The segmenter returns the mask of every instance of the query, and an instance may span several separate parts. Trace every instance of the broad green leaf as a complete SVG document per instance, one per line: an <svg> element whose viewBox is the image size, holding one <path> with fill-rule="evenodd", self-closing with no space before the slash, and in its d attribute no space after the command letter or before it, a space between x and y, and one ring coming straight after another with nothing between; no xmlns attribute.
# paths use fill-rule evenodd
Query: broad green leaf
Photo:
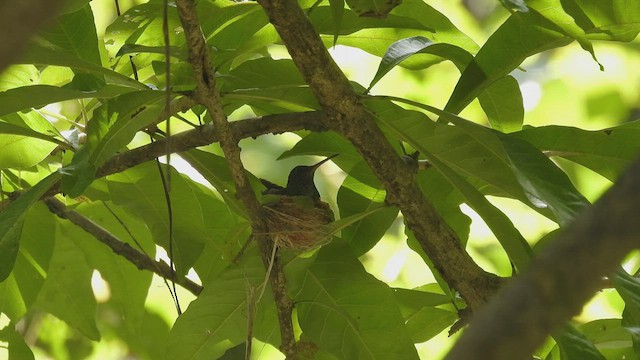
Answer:
<svg viewBox="0 0 640 360"><path fill-rule="evenodd" d="M0 341L7 342L8 344L7 353L8 351L8 359L15 360L31 360L35 359L33 354L31 350L25 341L21 334L16 331L14 323L10 323L0 330Z"/></svg>
<svg viewBox="0 0 640 360"><path fill-rule="evenodd" d="M464 72L446 106L445 110L454 113L458 113L465 107L489 85L508 74L521 64L523 60L534 54L570 43L577 35L569 36L566 29L546 18L536 11L530 11L525 13L519 12L513 14L490 37ZM614 0L596 6L590 1L577 1L585 14L592 22L593 26L587 29L583 28L585 39L601 40L630 41L634 39L640 30L640 4L623 0ZM560 0L556 0L556 9L561 11ZM581 21L582 26L586 25L586 21Z"/></svg>
<svg viewBox="0 0 640 360"><path fill-rule="evenodd" d="M40 33L41 39L54 46L59 51L71 54L75 57L94 64L101 65L100 54L98 48L98 42L93 15L90 5L87 2L83 7L74 12L60 16L53 21L53 24Z"/></svg>
<svg viewBox="0 0 640 360"><path fill-rule="evenodd" d="M66 322L70 326L75 328L88 338L96 341L100 339L100 334L96 326L96 301L91 286L91 278L93 270L86 262L84 253L71 239L73 233L82 231L70 222L61 220L55 239L55 245L50 263L46 281L39 294L34 307L47 312Z"/></svg>
<svg viewBox="0 0 640 360"><path fill-rule="evenodd" d="M346 245L335 242L321 249L314 264L304 272L304 280L294 297L298 311L298 320L303 333L322 349L341 359L417 359L418 355L410 339L391 289L365 271L361 264Z"/></svg>
<svg viewBox="0 0 640 360"><path fill-rule="evenodd" d="M0 281L4 281L10 274L14 266L19 248L19 242L25 217L28 211L51 187L57 183L60 178L60 174L56 172L49 175L23 194L9 205L5 210L0 213Z"/></svg>
<svg viewBox="0 0 640 360"><path fill-rule="evenodd" d="M334 154L340 154L331 161L336 164L344 171L348 173L356 164L363 160L351 143L343 137L331 132L312 132L304 137L299 141L289 150L284 152L278 159L284 159L296 156L308 155L325 156L330 156Z"/></svg>
<svg viewBox="0 0 640 360"><path fill-rule="evenodd" d="M517 82L512 76L506 76L497 81L483 91L479 96L480 103L487 116L492 128L502 132L511 132L521 129L524 117L524 112L522 96ZM377 72L368 88L367 92L389 71L398 64L416 54L432 54L451 61L462 73L469 63L473 62L473 56L462 48L449 44L435 44L430 40L421 36L416 36L399 40L391 45L382 59Z"/></svg>
<svg viewBox="0 0 640 360"><path fill-rule="evenodd" d="M455 312L433 307L424 307L410 317L406 319L406 326L411 335L412 341L415 343L421 343L429 340L440 333L444 330L452 325L459 318Z"/></svg>
<svg viewBox="0 0 640 360"><path fill-rule="evenodd" d="M26 169L34 166L46 158L57 146L55 142L41 140L40 138L46 135L39 135L38 138L19 135L0 134L0 169L12 168L19 169ZM8 127L9 124L0 123L0 132ZM23 132L28 132L25 128ZM16 130L15 126L12 130Z"/></svg>
<svg viewBox="0 0 640 360"><path fill-rule="evenodd" d="M631 336L633 343L633 348L637 354L640 353L640 282L635 278L630 275L623 269L618 269L613 277L613 284L618 293L625 303L624 313L623 311L621 325L626 329Z"/></svg>
<svg viewBox="0 0 640 360"><path fill-rule="evenodd" d="M453 25L450 19L423 1L417 0L404 0L401 6L396 6L384 20L365 17L359 17L353 12L345 12L340 30L340 44L355 47L377 56L382 57L391 44L399 39L411 37L419 33L438 43L446 43L458 46L470 52L476 53L478 47L476 43ZM311 20L327 45L331 45L334 35L334 29L331 9L327 6L319 6L310 15ZM403 66L414 69L423 68L442 61L440 57L426 57L411 59L403 62Z"/></svg>
<svg viewBox="0 0 640 360"><path fill-rule="evenodd" d="M394 295L402 314L405 319L418 311L424 307L434 307L451 303L450 302L450 298L443 294L438 284L432 283L433 284L428 284L416 289L394 288Z"/></svg>
<svg viewBox="0 0 640 360"><path fill-rule="evenodd" d="M93 112L93 117L88 123L86 131L87 135L86 144L75 154L71 164L62 168L63 177L62 182L62 191L72 197L78 197L94 179L96 170L113 155L120 151L133 139L137 132L151 124L160 121L159 117L164 108L165 97L163 92L150 90L125 94L107 102Z"/></svg>
<svg viewBox="0 0 640 360"><path fill-rule="evenodd" d="M386 74L394 67L412 55L420 53L434 42L422 36L415 36L399 40L390 46L382 58L378 69L367 90L368 91Z"/></svg>
<svg viewBox="0 0 640 360"><path fill-rule="evenodd" d="M340 210L340 217L344 218L376 208L384 205L386 192L364 162L360 162L352 169L340 188L337 197L337 203ZM397 218L398 209L389 207L364 218L341 231L341 238L349 243L355 256L362 255L371 249L380 239Z"/></svg>
<svg viewBox="0 0 640 360"><path fill-rule="evenodd" d="M20 59L21 63L28 64L61 66L70 68L77 72L84 72L102 76L110 83L141 90L148 89L147 86L129 77L90 61L74 56L71 54L50 48L42 44L32 44L27 50L25 54Z"/></svg>
<svg viewBox="0 0 640 360"><path fill-rule="evenodd" d="M522 270L529 264L532 253L530 247L508 217L501 211L488 201L484 195L480 192L446 162L442 155L433 151L434 135L434 123L430 121L420 113L400 111L396 107L376 101L366 101L366 106L372 111L381 124L397 138L408 143L428 159L431 163L465 198L465 202L480 215L499 241L517 268ZM495 151L503 150L498 139L488 133L478 132L470 135L472 140L475 136L477 144L487 148L492 157L496 157ZM506 155L498 153L497 158L504 162L501 166L506 167L508 171L498 171L501 177L508 176L511 172L505 159ZM450 154L452 144L464 144L465 147L469 142L451 141L447 143ZM482 165L486 167L488 159L484 158ZM495 172L496 168L492 168L491 173Z"/></svg>
<svg viewBox="0 0 640 360"><path fill-rule="evenodd" d="M614 182L623 170L634 160L640 151L640 144L637 140L640 135L640 121L634 121L613 128L591 131L578 128L562 126L547 126L535 128L529 127L512 135L532 144L548 156L558 156L577 163L589 168Z"/></svg>
<svg viewBox="0 0 640 360"><path fill-rule="evenodd" d="M453 303L456 299L457 295L456 291L452 289L442 276L422 247L409 227L405 225L405 233L407 237L407 246L419 255L423 260L430 270L442 292L445 294L449 302ZM414 312L418 310L414 310Z"/></svg>
<svg viewBox="0 0 640 360"><path fill-rule="evenodd" d="M572 326L568 326L558 335L554 336L555 339L560 349L561 358L568 360L605 360L604 356L597 349L592 342L587 339L584 335Z"/></svg>
<svg viewBox="0 0 640 360"><path fill-rule="evenodd" d="M599 319L580 325L579 329L589 341L594 344L606 359L631 359L638 356L634 352L631 337L628 331L623 326L620 319Z"/></svg>
<svg viewBox="0 0 640 360"><path fill-rule="evenodd" d="M401 4L401 0L393 0L389 1L381 0L346 0L346 2L351 9L359 16L363 17L386 18L390 11L397 6Z"/></svg>
<svg viewBox="0 0 640 360"><path fill-rule="evenodd" d="M99 271L102 277L109 285L111 297L110 302L116 305L113 311L126 320L124 325L134 331L139 329L145 312L144 307L153 274L149 271L141 271L133 264L121 256L116 254L107 246L94 239L87 240L88 233L76 228L67 230L67 236L73 240L77 247L83 251L88 265ZM117 211L119 220L113 216L102 203L96 202L80 203L75 210L111 233L120 241L127 243L137 250L146 254L151 258L155 258L155 248L146 225L123 211ZM122 221L127 226L128 232L118 220ZM136 241L143 246L143 251L139 248ZM135 240L131 238L129 231L134 236Z"/></svg>
<svg viewBox="0 0 640 360"><path fill-rule="evenodd" d="M500 138L511 161L512 168L532 204L544 208L548 207L553 212L558 223L562 226L568 226L574 219L589 203L583 195L578 192L566 174L541 152L525 141L511 137L502 136Z"/></svg>
<svg viewBox="0 0 640 360"><path fill-rule="evenodd" d="M504 7L511 11L515 11L515 10L523 12L525 12L529 11L527 4L524 0L500 0L500 1Z"/></svg>
<svg viewBox="0 0 640 360"><path fill-rule="evenodd" d="M184 275L192 266L201 253L204 245L213 242L218 250L216 259L222 256L226 257L225 261L230 261L229 248L236 248L237 244L227 244L227 232L235 226L236 220L227 207L212 194L172 169L171 174L171 190L170 194L173 218L173 257L178 273ZM114 203L122 207L145 222L149 228L156 243L169 251L169 220L165 194L158 169L154 163L146 163L107 178L109 182L109 189Z"/></svg>
<svg viewBox="0 0 640 360"><path fill-rule="evenodd" d="M268 326L272 330L278 325L275 316L273 299L269 289L263 290L263 286L269 286L265 281L265 269L255 248L249 253L244 255L240 264L231 266L218 277L205 284L205 288L198 298L191 303L188 308L176 321L169 335L166 345L165 359L176 360L186 359L191 360L218 358L224 354L226 350L245 341L247 332L248 307L252 300L250 295L253 290L257 304L253 320L254 326L254 336L264 339L264 332L262 328ZM268 341L279 344L279 332L276 331Z"/></svg>
<svg viewBox="0 0 640 360"><path fill-rule="evenodd" d="M31 86L26 86L8 90L0 93L0 116L33 108L40 108L46 105L54 103L68 100L92 98L111 98L132 91L132 87L125 87L117 85L107 85L96 91L82 91L47 85L35 85Z"/></svg>
<svg viewBox="0 0 640 360"><path fill-rule="evenodd" d="M218 192L228 206L237 214L243 217L247 217L244 205L235 197L235 185L226 160L222 157L205 151L195 149L179 154L183 158L193 167L213 186L218 190Z"/></svg>
<svg viewBox="0 0 640 360"><path fill-rule="evenodd" d="M40 72L34 65L11 65L0 72L0 91L5 91L14 88L30 85L34 85L40 83Z"/></svg>

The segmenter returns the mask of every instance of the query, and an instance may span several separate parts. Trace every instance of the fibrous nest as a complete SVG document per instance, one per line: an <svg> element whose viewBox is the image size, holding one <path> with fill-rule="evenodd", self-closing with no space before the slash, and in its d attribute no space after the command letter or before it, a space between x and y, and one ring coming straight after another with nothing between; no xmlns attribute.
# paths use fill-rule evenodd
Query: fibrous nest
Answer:
<svg viewBox="0 0 640 360"><path fill-rule="evenodd" d="M316 201L312 204L310 199L306 199L308 203L301 204L300 197L288 196L281 196L277 201L264 205L269 233L272 239L278 247L289 249L299 252L307 251L320 246L330 241L330 234L324 225L333 221L333 214L328 204L320 201Z"/></svg>

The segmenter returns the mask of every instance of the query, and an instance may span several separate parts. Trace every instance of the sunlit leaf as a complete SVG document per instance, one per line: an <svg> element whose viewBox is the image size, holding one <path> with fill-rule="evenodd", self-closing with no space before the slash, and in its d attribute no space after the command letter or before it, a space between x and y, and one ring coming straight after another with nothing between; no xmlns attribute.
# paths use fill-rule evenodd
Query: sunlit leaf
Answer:
<svg viewBox="0 0 640 360"><path fill-rule="evenodd" d="M314 264L306 270L302 286L295 296L300 326L305 334L321 348L342 359L373 359L383 357L409 359L417 359L417 353L411 341L390 288L366 272L358 260L351 253L347 246L335 242L322 248Z"/></svg>
<svg viewBox="0 0 640 360"><path fill-rule="evenodd" d="M55 172L42 180L33 187L21 195L8 206L5 210L0 213L0 282L7 278L14 266L19 247L19 242L25 217L28 211L34 203L40 199L60 178L60 174Z"/></svg>

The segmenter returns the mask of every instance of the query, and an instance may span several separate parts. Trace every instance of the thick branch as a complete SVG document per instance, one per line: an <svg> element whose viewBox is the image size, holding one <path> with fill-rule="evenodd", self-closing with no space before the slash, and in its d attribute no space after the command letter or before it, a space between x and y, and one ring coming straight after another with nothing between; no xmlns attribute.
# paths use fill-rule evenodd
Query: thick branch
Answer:
<svg viewBox="0 0 640 360"><path fill-rule="evenodd" d="M579 312L584 304L602 287L602 278L613 273L627 253L640 246L640 206L640 159L638 159L606 194L584 212L540 254L527 271L507 285L472 321L470 326L448 356L448 360L476 358L476 354L482 354L482 358L488 360L525 359L544 341L547 336Z"/></svg>
<svg viewBox="0 0 640 360"><path fill-rule="evenodd" d="M173 281L188 290L196 296L202 291L202 287L189 279L184 277L178 277L174 271L165 263L160 261L155 261L126 243L119 240L108 231L76 211L70 210L61 202L53 197L43 199L50 211L59 217L68 220L85 231L110 248L115 253L125 258L139 269L150 271L166 279Z"/></svg>
<svg viewBox="0 0 640 360"><path fill-rule="evenodd" d="M479 307L495 292L499 285L499 280L495 275L484 272L463 249L457 236L437 213L433 206L425 199L414 178L414 172L395 152L375 123L373 117L361 103L349 82L330 56L306 15L295 0L258 0L283 40L293 60L327 113L328 118L324 123L328 128L339 133L351 141L383 184L388 194L388 201L400 208L408 225L427 254L448 283L458 291L472 309Z"/></svg>
<svg viewBox="0 0 640 360"><path fill-rule="evenodd" d="M0 2L0 33L3 37L0 37L0 73L6 67L15 61L21 54L29 43L30 37L43 27L46 23L55 17L60 9L64 1L60 0L23 0L19 1L4 1Z"/></svg>
<svg viewBox="0 0 640 360"><path fill-rule="evenodd" d="M273 244L268 237L255 235L268 233L268 228L262 214L262 208L251 187L241 161L238 140L234 134L223 110L220 95L215 87L215 76L211 62L208 48L202 34L197 17L193 0L177 0L177 4L179 16L184 29L189 51L189 61L192 66L197 86L195 98L206 107L216 129L219 141L226 158L236 185L236 195L245 206L252 225L252 231L258 242L265 267L272 269L269 278L278 312L282 342L280 349L287 357L295 358L295 342L292 319L293 304L286 291L286 281L281 264L277 257L271 258Z"/></svg>

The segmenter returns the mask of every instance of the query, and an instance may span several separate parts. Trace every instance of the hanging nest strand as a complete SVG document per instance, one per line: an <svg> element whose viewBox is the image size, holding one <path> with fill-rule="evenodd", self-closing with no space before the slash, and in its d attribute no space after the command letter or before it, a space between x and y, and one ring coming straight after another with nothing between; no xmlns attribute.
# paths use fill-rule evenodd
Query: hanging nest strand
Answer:
<svg viewBox="0 0 640 360"><path fill-rule="evenodd" d="M282 196L276 201L263 206L265 212L270 236L277 246L284 249L289 249L298 252L304 252L318 247L327 243L331 240L331 235L325 225L333 221L333 214L328 204L319 200L314 201L310 199L302 199L298 196ZM307 203L302 202L299 200L306 200Z"/></svg>

